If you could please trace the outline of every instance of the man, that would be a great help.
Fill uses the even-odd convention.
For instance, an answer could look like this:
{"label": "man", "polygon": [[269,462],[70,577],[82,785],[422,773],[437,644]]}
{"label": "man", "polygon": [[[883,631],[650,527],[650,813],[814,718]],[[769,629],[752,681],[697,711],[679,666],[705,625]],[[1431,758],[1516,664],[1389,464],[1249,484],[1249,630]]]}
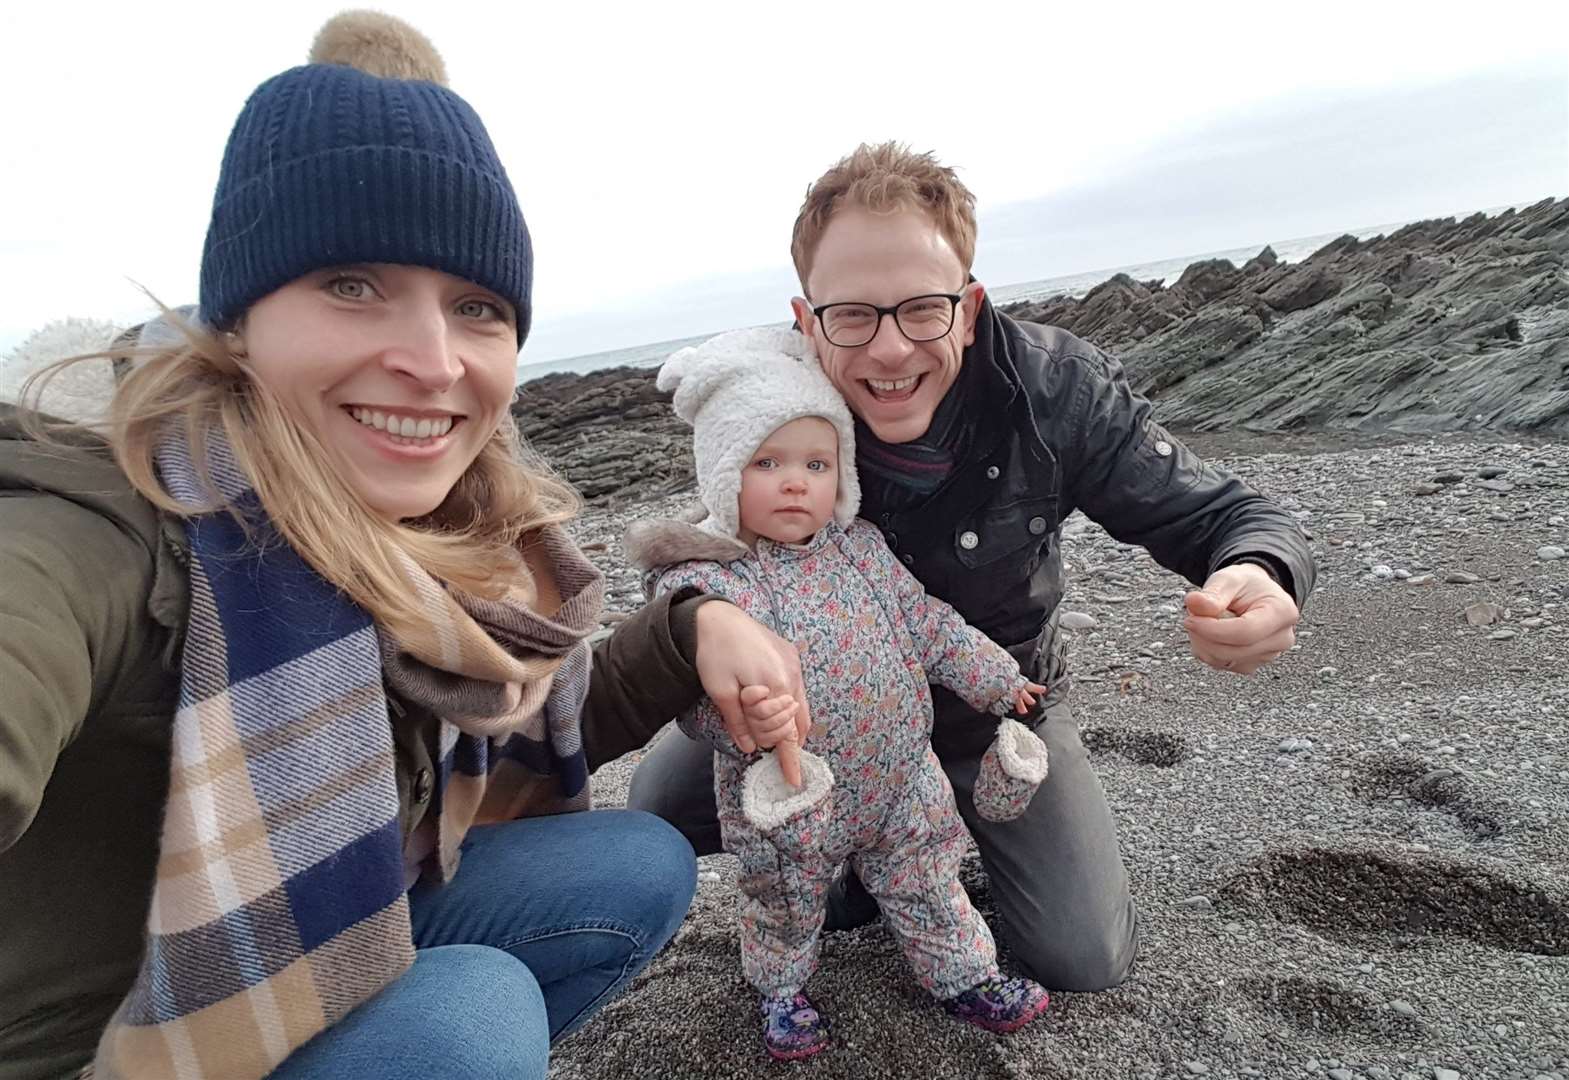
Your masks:
{"label": "man", "polygon": [[[791,302],[797,324],[813,341],[824,368],[857,417],[857,461],[863,490],[862,515],[881,527],[889,545],[928,589],[1013,653],[1033,679],[1050,687],[1036,729],[1050,749],[1050,774],[1022,818],[998,824],[977,817],[971,796],[979,762],[996,726],[941,688],[933,688],[936,719],[932,741],[974,837],[1017,957],[1047,987],[1091,991],[1117,985],[1132,965],[1136,943],[1135,914],[1110,812],[1067,705],[1066,649],[1055,622],[1063,587],[1059,526],[1075,508],[1202,588],[1187,595],[1185,625],[1196,657],[1219,670],[1249,675],[1288,649],[1315,572],[1306,539],[1290,515],[1232,476],[1207,466],[1151,418],[1151,405],[1131,390],[1117,361],[1060,329],[1017,322],[995,311],[970,273],[975,247],[974,199],[950,169],[895,144],[859,148],[812,185],[795,226],[792,251],[804,294]],[[656,742],[634,776],[630,802],[675,822],[702,854],[719,850],[709,750],[675,732]],[[853,879],[836,885],[828,925],[852,925],[875,915],[875,905]],[[799,678],[788,656],[777,680]]]}

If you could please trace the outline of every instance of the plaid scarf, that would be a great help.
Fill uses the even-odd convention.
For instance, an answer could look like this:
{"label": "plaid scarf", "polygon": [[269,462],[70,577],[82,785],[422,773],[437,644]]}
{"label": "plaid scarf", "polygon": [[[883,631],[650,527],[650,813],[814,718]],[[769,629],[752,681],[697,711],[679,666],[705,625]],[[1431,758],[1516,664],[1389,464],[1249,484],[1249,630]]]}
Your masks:
{"label": "plaid scarf", "polygon": [[[386,685],[401,702],[428,708],[442,719],[437,787],[420,833],[425,873],[443,881],[455,871],[459,845],[471,823],[512,818],[524,810],[587,809],[590,788],[578,723],[590,672],[586,634],[598,623],[603,579],[557,527],[531,534],[551,558],[563,604],[551,620],[529,610],[534,588],[526,573],[512,595],[494,602],[454,596],[409,559],[403,570],[429,617],[419,638],[395,640],[277,536],[226,443],[215,440],[208,457],[210,482],[234,510],[188,517],[190,600],[179,705],[173,724],[171,778],[144,955],[134,986],[105,1030],[91,1072],[97,1078],[261,1078],[297,1048],[399,976],[414,961]],[[168,440],[157,455],[162,480],[181,503],[199,506],[208,493],[182,440]]]}

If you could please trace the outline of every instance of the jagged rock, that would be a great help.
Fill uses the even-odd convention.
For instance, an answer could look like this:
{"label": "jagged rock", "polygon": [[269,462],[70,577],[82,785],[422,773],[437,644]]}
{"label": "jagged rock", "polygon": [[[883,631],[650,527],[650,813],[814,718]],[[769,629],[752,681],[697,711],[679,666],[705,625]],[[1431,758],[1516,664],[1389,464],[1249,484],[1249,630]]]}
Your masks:
{"label": "jagged rock", "polygon": [[[1226,260],[1195,262],[1170,287],[1117,274],[1079,298],[1062,296],[1002,308],[1017,318],[1060,326],[1121,357],[1133,386],[1154,397],[1161,421],[1178,430],[1282,430],[1312,428],[1419,433],[1489,430],[1569,436],[1569,199],[1548,199],[1518,212],[1423,221],[1365,241],[1342,236],[1298,264],[1281,263],[1267,247],[1238,269]],[[654,385],[653,368],[622,368],[583,375],[553,374],[521,386],[512,410],[528,442],[592,500],[620,500],[684,490],[693,484],[690,433]]]}

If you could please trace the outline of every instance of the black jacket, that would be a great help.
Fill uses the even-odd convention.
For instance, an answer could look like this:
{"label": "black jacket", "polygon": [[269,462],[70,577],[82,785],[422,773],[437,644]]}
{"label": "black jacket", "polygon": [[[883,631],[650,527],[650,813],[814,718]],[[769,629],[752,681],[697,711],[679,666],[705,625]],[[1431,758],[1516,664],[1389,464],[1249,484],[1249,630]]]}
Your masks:
{"label": "black jacket", "polygon": [[[1198,585],[1219,568],[1249,556],[1267,564],[1301,607],[1311,590],[1316,572],[1306,538],[1293,516],[1227,472],[1206,465],[1151,418],[1151,403],[1131,390],[1118,361],[1061,329],[1014,321],[986,303],[962,363],[987,365],[987,377],[974,383],[969,448],[941,488],[916,506],[894,510],[878,503],[869,489],[860,514],[881,527],[889,545],[931,593],[953,605],[967,620],[1014,653],[1027,672],[1065,692],[1066,650],[1056,631],[1056,611],[1064,590],[1059,526],[1077,508],[1119,541],[1145,547],[1159,563]],[[947,740],[986,746],[992,730],[952,694],[934,687],[939,749]]]}

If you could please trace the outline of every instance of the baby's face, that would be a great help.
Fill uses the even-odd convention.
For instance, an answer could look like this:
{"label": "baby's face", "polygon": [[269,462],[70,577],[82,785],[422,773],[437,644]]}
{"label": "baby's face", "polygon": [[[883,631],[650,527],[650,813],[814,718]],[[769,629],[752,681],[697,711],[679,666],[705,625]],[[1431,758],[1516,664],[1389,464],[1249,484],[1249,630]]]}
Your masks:
{"label": "baby's face", "polygon": [[803,417],[790,421],[771,433],[754,452],[742,471],[739,507],[742,540],[751,545],[759,536],[781,543],[800,544],[814,535],[832,516],[837,493],[839,463],[837,433],[832,424],[818,417]]}

